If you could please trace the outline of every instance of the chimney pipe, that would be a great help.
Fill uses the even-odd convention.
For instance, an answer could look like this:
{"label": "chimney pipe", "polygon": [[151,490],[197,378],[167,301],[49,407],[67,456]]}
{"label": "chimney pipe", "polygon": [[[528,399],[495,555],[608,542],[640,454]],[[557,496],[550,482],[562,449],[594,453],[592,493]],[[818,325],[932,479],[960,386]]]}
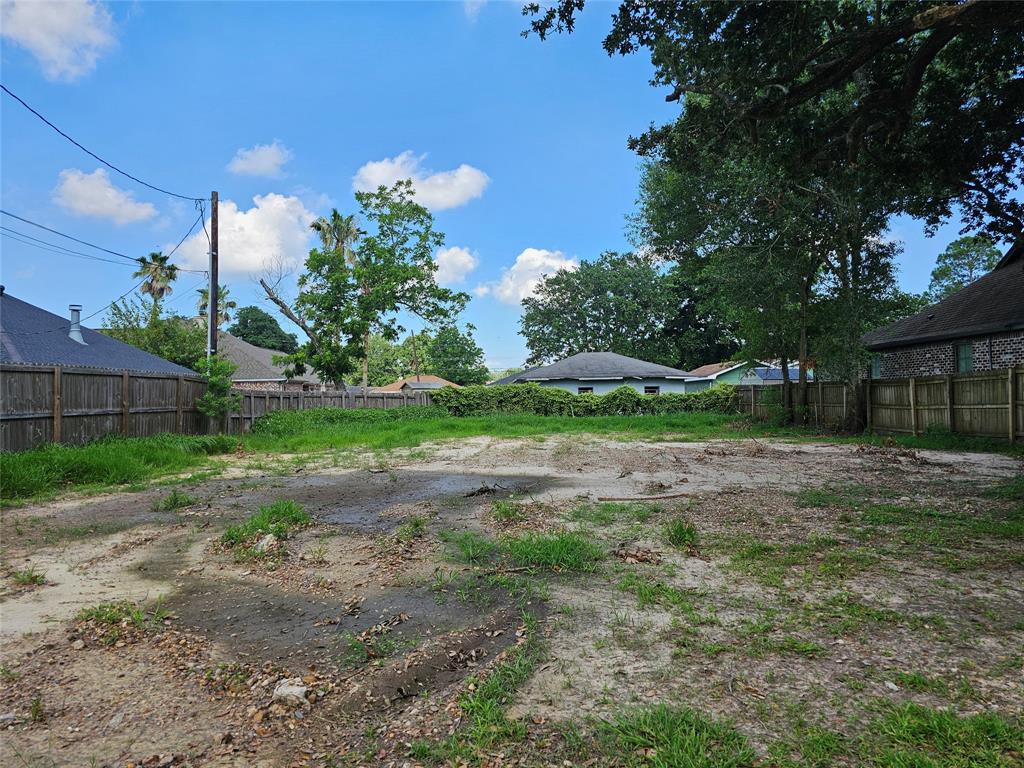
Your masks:
{"label": "chimney pipe", "polygon": [[80,318],[80,312],[83,305],[75,304],[69,305],[70,315],[70,326],[68,336],[74,341],[80,344],[87,345],[81,333]]}

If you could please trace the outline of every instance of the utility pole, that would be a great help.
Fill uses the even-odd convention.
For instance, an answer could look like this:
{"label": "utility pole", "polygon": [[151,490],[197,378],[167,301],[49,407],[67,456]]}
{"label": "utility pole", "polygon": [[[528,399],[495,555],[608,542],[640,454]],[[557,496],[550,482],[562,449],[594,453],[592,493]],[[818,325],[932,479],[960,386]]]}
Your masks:
{"label": "utility pole", "polygon": [[218,254],[218,192],[214,190],[211,194],[211,212],[209,288],[208,317],[208,357],[216,355],[218,346],[219,297]]}

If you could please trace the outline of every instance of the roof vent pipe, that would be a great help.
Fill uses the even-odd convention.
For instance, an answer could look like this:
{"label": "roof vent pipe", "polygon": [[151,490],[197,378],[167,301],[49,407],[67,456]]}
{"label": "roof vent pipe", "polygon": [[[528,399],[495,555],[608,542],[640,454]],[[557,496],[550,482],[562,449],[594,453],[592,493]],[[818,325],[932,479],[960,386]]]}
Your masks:
{"label": "roof vent pipe", "polygon": [[74,341],[80,344],[87,345],[81,333],[80,318],[80,313],[82,306],[78,304],[69,304],[70,316],[70,326],[68,336]]}

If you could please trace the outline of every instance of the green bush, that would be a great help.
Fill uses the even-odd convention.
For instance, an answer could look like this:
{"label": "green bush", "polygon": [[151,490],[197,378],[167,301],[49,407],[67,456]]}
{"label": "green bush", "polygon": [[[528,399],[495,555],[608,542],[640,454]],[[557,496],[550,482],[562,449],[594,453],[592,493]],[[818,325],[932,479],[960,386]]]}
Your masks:
{"label": "green bush", "polygon": [[293,529],[304,527],[311,522],[311,518],[298,503],[290,500],[278,500],[269,505],[261,507],[257,512],[241,524],[229,526],[221,538],[228,545],[241,545],[271,533],[279,539],[286,539]]}
{"label": "green bush", "polygon": [[282,437],[341,424],[386,424],[395,422],[441,418],[447,417],[448,413],[445,409],[437,406],[409,406],[389,409],[366,408],[360,409],[349,409],[333,407],[316,408],[299,411],[283,410],[273,411],[257,419],[250,430],[254,434],[273,437]]}
{"label": "green bush", "polygon": [[446,387],[433,393],[434,406],[443,408],[447,414],[454,416],[477,416],[507,413],[526,413],[547,416],[617,416],[650,415],[691,412],[709,412],[728,413],[736,410],[736,389],[730,385],[718,385],[696,393],[672,393],[660,395],[642,395],[630,386],[622,386],[605,395],[584,394],[576,395],[561,389],[529,383],[497,386],[472,386],[457,389]]}

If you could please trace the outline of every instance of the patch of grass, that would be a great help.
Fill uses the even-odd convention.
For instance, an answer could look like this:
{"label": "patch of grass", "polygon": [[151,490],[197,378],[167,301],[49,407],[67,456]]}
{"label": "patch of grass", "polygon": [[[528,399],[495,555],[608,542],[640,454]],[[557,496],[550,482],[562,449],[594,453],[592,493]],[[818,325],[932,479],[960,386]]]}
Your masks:
{"label": "patch of grass", "polygon": [[600,725],[599,740],[609,753],[619,755],[628,766],[648,766],[655,768],[747,768],[754,765],[755,753],[743,735],[729,725],[719,723],[689,709],[664,705],[627,710]]}
{"label": "patch of grass", "polygon": [[561,531],[553,533],[543,533],[531,532],[518,537],[508,537],[502,540],[501,548],[517,565],[547,569],[554,571],[593,571],[605,554],[603,550],[589,538],[580,533],[567,531]]}
{"label": "patch of grass", "polygon": [[889,708],[868,730],[862,749],[867,764],[883,768],[1007,768],[1019,763],[1024,743],[1024,725],[993,712],[987,712],[962,718],[954,712],[907,703]]}
{"label": "patch of grass", "polygon": [[672,546],[678,549],[696,548],[699,541],[699,535],[695,527],[686,518],[678,517],[666,523],[664,531],[665,540]]}
{"label": "patch of grass", "polygon": [[929,677],[919,672],[897,672],[894,677],[894,682],[901,687],[912,691],[924,693],[930,693],[943,696],[948,695],[949,691],[947,683],[943,679]]}
{"label": "patch of grass", "polygon": [[570,520],[576,522],[584,522],[601,526],[611,525],[623,519],[639,523],[643,523],[649,521],[651,517],[661,511],[660,506],[654,503],[646,502],[601,502],[596,504],[586,503],[580,504],[572,508],[567,515]]}
{"label": "patch of grass", "polygon": [[165,434],[146,438],[107,437],[81,446],[50,445],[30,451],[0,454],[0,500],[7,502],[54,494],[61,490],[134,484],[162,475],[182,472],[208,462],[208,455],[225,453],[234,449],[238,442],[236,438],[225,436],[190,436]]}
{"label": "patch of grass", "polygon": [[408,517],[396,530],[396,538],[401,542],[406,543],[423,536],[426,530],[427,519],[423,516],[414,514]]}
{"label": "patch of grass", "polygon": [[19,675],[6,665],[0,663],[0,681],[7,682],[12,682],[18,679]]}
{"label": "patch of grass", "polygon": [[242,524],[228,526],[221,539],[230,546],[241,546],[270,533],[279,539],[286,539],[292,530],[309,525],[311,518],[298,503],[290,500],[279,500],[260,508]]}
{"label": "patch of grass", "polygon": [[450,559],[472,565],[479,565],[490,559],[497,551],[498,547],[495,542],[479,533],[474,531],[466,531],[462,532],[446,532],[440,537],[447,545],[447,554]]}
{"label": "patch of grass", "polygon": [[33,723],[39,723],[44,721],[46,716],[45,708],[43,703],[41,694],[37,693],[31,702],[29,710],[29,720]]}
{"label": "patch of grass", "polygon": [[25,568],[14,572],[12,576],[14,583],[20,586],[24,586],[41,585],[46,583],[46,576],[45,572],[37,571],[33,564]]}
{"label": "patch of grass", "polygon": [[187,493],[174,489],[170,494],[153,502],[153,511],[172,511],[194,505],[198,502],[198,498]]}
{"label": "patch of grass", "polygon": [[147,623],[146,614],[141,608],[127,601],[120,601],[97,604],[98,605],[81,609],[78,614],[78,620],[83,621],[93,621],[99,624],[113,626],[129,624],[141,629],[145,627]]}
{"label": "patch of grass", "polygon": [[987,488],[983,493],[984,497],[992,499],[1016,501],[1024,501],[1024,475],[1020,475],[1012,479],[1002,482]]}
{"label": "patch of grass", "polygon": [[656,605],[672,609],[677,609],[694,616],[698,613],[693,594],[670,586],[661,582],[650,580],[632,572],[624,575],[619,581],[617,586],[622,591],[632,593],[637,599],[639,608],[644,608]]}
{"label": "patch of grass", "polygon": [[505,523],[516,522],[524,520],[526,516],[520,504],[511,499],[497,499],[492,504],[491,513],[494,519],[500,522]]}
{"label": "patch of grass", "polygon": [[343,650],[341,656],[342,663],[349,668],[356,668],[371,662],[387,659],[415,645],[415,639],[397,636],[389,632],[375,635],[362,639],[353,632],[346,632],[341,639]]}

